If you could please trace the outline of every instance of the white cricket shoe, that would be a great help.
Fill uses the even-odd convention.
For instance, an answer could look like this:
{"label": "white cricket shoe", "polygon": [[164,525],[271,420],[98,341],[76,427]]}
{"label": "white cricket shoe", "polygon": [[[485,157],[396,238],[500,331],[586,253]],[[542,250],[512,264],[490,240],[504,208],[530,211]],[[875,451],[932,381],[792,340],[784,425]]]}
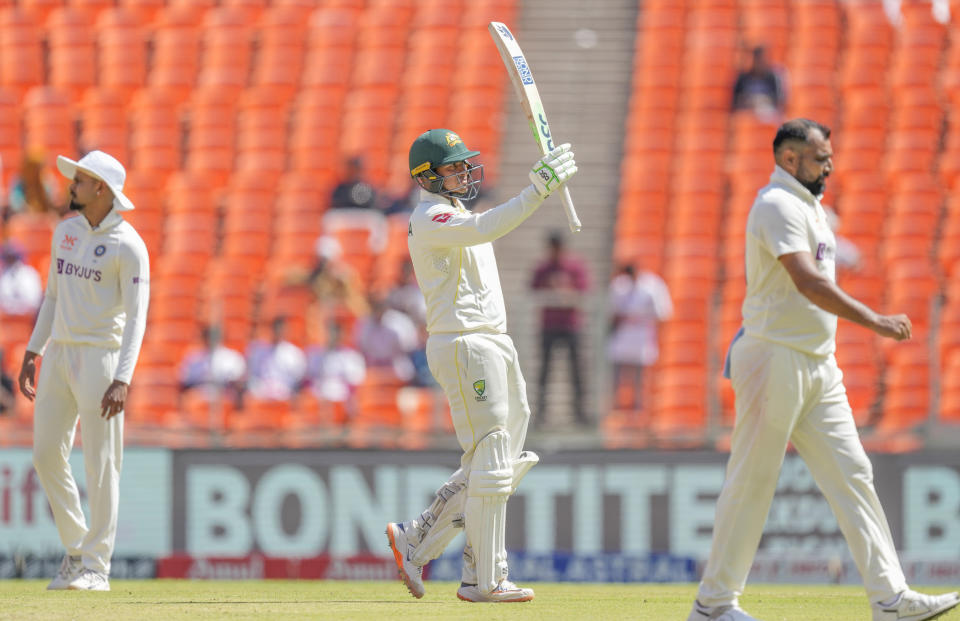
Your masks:
{"label": "white cricket shoe", "polygon": [[878,603],[872,603],[873,621],[923,621],[933,619],[960,604],[960,596],[955,592],[939,595],[927,595],[908,589],[901,593],[899,597],[893,604],[885,605]]}
{"label": "white cricket shoe", "polygon": [[482,592],[476,585],[471,585],[462,583],[457,592],[458,599],[470,602],[492,602],[497,603],[526,602],[534,599],[534,591],[531,589],[518,587],[507,579],[503,579],[493,591],[486,593]]}
{"label": "white cricket shoe", "polygon": [[418,599],[424,597],[425,589],[422,578],[423,567],[414,563],[409,559],[416,546],[408,536],[409,523],[400,524],[396,523],[388,523],[386,529],[386,535],[388,539],[390,548],[393,553],[398,569],[399,576],[413,596]]}
{"label": "white cricket shoe", "polygon": [[108,577],[104,574],[88,568],[83,568],[80,572],[69,584],[67,588],[70,590],[108,591],[110,591],[110,587]]}
{"label": "white cricket shoe", "polygon": [[737,605],[730,605],[710,607],[704,606],[695,600],[693,608],[689,616],[687,621],[704,621],[708,620],[717,621],[760,621],[743,610]]}
{"label": "white cricket shoe", "polygon": [[72,557],[68,554],[65,554],[62,561],[58,572],[48,585],[46,590],[67,590],[70,583],[79,574],[82,569],[82,562],[80,556]]}

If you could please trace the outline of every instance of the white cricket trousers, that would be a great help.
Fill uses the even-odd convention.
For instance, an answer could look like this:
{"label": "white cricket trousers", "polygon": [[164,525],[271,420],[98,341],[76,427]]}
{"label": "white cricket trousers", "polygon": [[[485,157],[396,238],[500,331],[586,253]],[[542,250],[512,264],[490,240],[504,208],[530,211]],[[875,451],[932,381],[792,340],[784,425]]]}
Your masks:
{"label": "white cricket trousers", "polygon": [[494,429],[504,429],[509,434],[510,456],[515,459],[522,452],[530,416],[525,381],[520,369],[517,352],[510,337],[505,334],[474,332],[430,335],[427,341],[427,357],[430,370],[444,391],[449,402],[452,421],[459,443],[464,453],[461,463],[467,473],[477,443]]}
{"label": "white cricket trousers", "polygon": [[[123,412],[106,421],[102,416],[101,400],[113,380],[120,351],[90,346],[50,342],[42,359],[34,410],[34,435],[33,464],[48,499],[61,540],[70,556],[82,556],[84,567],[109,574],[117,527],[119,484],[122,461]],[[68,463],[78,419],[80,423],[90,515],[89,528],[85,522],[77,485]]]}
{"label": "white cricket trousers", "polygon": [[712,545],[697,598],[705,607],[738,603],[754,559],[776,487],[787,444],[792,442],[832,509],[862,577],[870,602],[884,600],[907,588],[888,524],[874,488],[872,467],[860,441],[842,381],[842,374],[833,356],[817,357],[746,335],[735,343],[731,352],[731,377],[735,394],[736,419],[725,480],[716,507]]}

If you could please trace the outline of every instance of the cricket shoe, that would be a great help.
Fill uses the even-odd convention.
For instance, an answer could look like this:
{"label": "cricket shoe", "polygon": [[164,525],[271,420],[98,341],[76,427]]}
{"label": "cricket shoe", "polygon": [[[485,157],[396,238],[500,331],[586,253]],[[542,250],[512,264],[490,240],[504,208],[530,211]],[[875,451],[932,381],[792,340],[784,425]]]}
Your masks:
{"label": "cricket shoe", "polygon": [[711,607],[703,606],[700,602],[695,600],[693,608],[689,616],[687,621],[760,621],[743,610],[737,605],[728,605]]}
{"label": "cricket shoe", "polygon": [[72,580],[78,576],[82,569],[82,564],[81,557],[72,557],[67,553],[63,558],[58,572],[48,585],[46,590],[67,590]]}
{"label": "cricket shoe", "polygon": [[399,576],[410,592],[416,598],[423,598],[425,591],[422,576],[423,567],[412,562],[410,556],[416,547],[408,535],[409,524],[388,523],[386,530],[386,535],[388,539],[390,548],[393,553],[398,569]]}
{"label": "cricket shoe", "polygon": [[110,587],[108,577],[103,573],[87,568],[83,568],[79,574],[70,582],[67,588],[70,590],[108,591],[110,591]]}
{"label": "cricket shoe", "polygon": [[886,605],[879,603],[872,603],[873,621],[922,621],[934,619],[960,604],[960,598],[956,592],[939,595],[926,595],[909,589],[902,592],[894,603]]}
{"label": "cricket shoe", "polygon": [[457,592],[458,598],[465,601],[478,603],[479,602],[510,603],[511,602],[526,602],[534,599],[534,590],[527,588],[522,588],[517,586],[508,580],[504,579],[492,591],[485,593],[480,590],[476,585],[462,583]]}

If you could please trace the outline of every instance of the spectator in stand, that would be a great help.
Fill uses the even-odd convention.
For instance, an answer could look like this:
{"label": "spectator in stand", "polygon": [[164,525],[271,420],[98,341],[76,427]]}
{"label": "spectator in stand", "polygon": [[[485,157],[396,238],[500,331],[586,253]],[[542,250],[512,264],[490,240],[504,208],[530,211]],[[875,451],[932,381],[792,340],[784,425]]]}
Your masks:
{"label": "spectator in stand", "polygon": [[242,407],[246,366],[243,354],[221,344],[221,329],[215,325],[204,325],[201,330],[203,344],[202,348],[188,352],[180,366],[179,374],[181,395],[191,392],[200,392],[210,401],[229,398],[238,408]]}
{"label": "spectator in stand", "polygon": [[377,192],[373,186],[364,179],[364,162],[362,157],[356,156],[348,160],[344,179],[332,191],[330,207],[335,209],[346,208],[354,209],[359,208],[367,209],[376,207],[377,201]]}
{"label": "spectator in stand", "polygon": [[289,401],[300,391],[304,380],[306,369],[306,358],[302,349],[287,340],[287,317],[277,316],[271,323],[271,339],[268,343],[261,340],[251,342],[247,351],[248,382],[247,387],[251,395],[259,399],[279,401]]}
{"label": "spectator in stand", "polygon": [[336,238],[324,235],[318,238],[315,245],[315,262],[309,270],[294,268],[288,275],[288,283],[295,285],[301,285],[309,287],[314,295],[317,312],[311,314],[317,316],[318,325],[324,325],[332,318],[344,316],[359,317],[368,313],[368,306],[362,293],[363,287],[355,271],[347,264],[340,261],[342,250],[340,243]]}
{"label": "spectator in stand", "polygon": [[24,251],[20,245],[12,241],[7,241],[0,249],[0,260],[2,264],[0,268],[0,314],[33,318],[39,309],[43,296],[43,288],[40,275],[35,268],[24,262]]}
{"label": "spectator in stand", "polygon": [[66,204],[62,205],[58,195],[59,187],[57,178],[45,165],[46,157],[42,150],[34,148],[29,150],[24,156],[18,175],[11,180],[7,201],[10,211],[14,213],[30,212],[35,213],[44,213],[48,212],[61,213],[66,209]]}
{"label": "spectator in stand", "polygon": [[[644,368],[653,365],[659,357],[658,336],[659,324],[673,315],[673,307],[667,286],[659,275],[642,269],[638,274],[632,265],[625,265],[610,284],[609,303],[612,315],[612,331],[608,345],[608,357],[613,364],[615,408],[640,410],[643,391]],[[632,383],[633,401],[623,402],[620,395],[631,392],[620,389],[627,383]]]}
{"label": "spectator in stand", "polygon": [[826,214],[828,224],[835,237],[837,246],[836,249],[835,262],[838,269],[844,271],[859,271],[862,265],[862,254],[856,243],[837,232],[841,224],[839,216],[833,208],[827,205],[822,205]]}
{"label": "spectator in stand", "polygon": [[782,70],[769,63],[765,46],[755,46],[751,52],[752,62],[749,68],[739,73],[733,88],[732,103],[732,110],[749,110],[762,119],[772,122],[778,121],[782,115],[786,101],[786,95]]}
{"label": "spectator in stand", "polygon": [[402,312],[389,307],[382,296],[378,294],[372,294],[369,298],[370,314],[356,322],[354,341],[362,354],[368,368],[391,369],[397,379],[405,383],[414,379],[415,369],[410,357],[411,353],[416,350],[419,338],[416,323]]}
{"label": "spectator in stand", "polygon": [[0,416],[9,415],[13,414],[15,410],[15,382],[12,376],[7,372],[5,364],[5,354],[4,350],[0,349]]}
{"label": "spectator in stand", "polygon": [[426,305],[424,297],[421,291],[414,272],[412,263],[409,259],[403,263],[397,283],[387,293],[386,302],[388,306],[404,313],[409,317],[419,326],[426,326]]}
{"label": "spectator in stand", "polygon": [[410,188],[405,193],[395,196],[384,209],[384,215],[389,216],[399,214],[409,216],[419,201],[421,188],[415,184],[411,184]]}
{"label": "spectator in stand", "polygon": [[580,425],[589,425],[590,419],[583,407],[583,388],[579,346],[579,335],[581,327],[581,307],[589,286],[587,270],[583,261],[566,250],[562,232],[552,232],[547,239],[548,255],[534,270],[531,286],[540,307],[541,365],[538,380],[538,405],[541,424],[547,421],[546,412],[546,388],[555,348],[561,346],[566,348],[569,355],[570,383],[573,393],[573,414]]}
{"label": "spectator in stand", "polygon": [[348,417],[352,417],[356,411],[355,395],[357,387],[362,384],[366,376],[366,367],[363,355],[358,351],[342,341],[342,330],[338,323],[331,322],[327,331],[327,346],[314,345],[308,348],[306,378],[309,389],[319,400],[342,404]]}

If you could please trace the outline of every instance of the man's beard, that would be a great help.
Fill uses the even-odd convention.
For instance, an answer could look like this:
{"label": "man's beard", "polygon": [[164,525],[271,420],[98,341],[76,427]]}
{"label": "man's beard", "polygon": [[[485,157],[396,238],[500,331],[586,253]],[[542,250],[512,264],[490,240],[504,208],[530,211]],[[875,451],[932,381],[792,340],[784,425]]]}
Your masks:
{"label": "man's beard", "polygon": [[84,205],[79,204],[75,200],[71,200],[71,201],[69,205],[69,210],[72,211],[81,211],[84,209]]}
{"label": "man's beard", "polygon": [[822,175],[813,181],[806,181],[798,179],[799,182],[815,196],[818,197],[822,195],[825,189],[826,176]]}

